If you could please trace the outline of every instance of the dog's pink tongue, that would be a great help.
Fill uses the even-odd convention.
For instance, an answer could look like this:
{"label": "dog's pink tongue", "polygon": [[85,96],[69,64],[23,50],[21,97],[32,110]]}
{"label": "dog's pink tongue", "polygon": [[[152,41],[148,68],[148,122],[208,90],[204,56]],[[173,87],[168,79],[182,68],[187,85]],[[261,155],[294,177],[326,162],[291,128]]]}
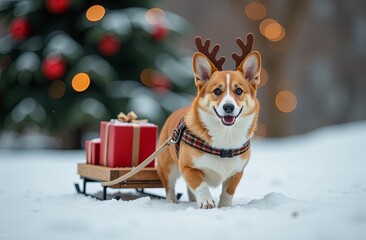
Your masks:
{"label": "dog's pink tongue", "polygon": [[235,120],[235,117],[233,116],[225,116],[223,117],[222,118],[222,119],[224,123],[224,124],[229,125],[230,125],[234,124]]}

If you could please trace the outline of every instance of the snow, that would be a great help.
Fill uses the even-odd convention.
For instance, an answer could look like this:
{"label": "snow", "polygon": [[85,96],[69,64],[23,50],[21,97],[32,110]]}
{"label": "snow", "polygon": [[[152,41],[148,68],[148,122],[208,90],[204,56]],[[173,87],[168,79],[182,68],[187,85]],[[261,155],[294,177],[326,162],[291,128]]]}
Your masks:
{"label": "snow", "polygon": [[[77,162],[84,162],[84,151],[26,150],[0,150],[0,239],[166,239],[297,239],[366,239],[366,159],[365,155],[366,131],[366,120],[347,124],[328,127],[303,135],[281,139],[257,140],[252,142],[252,157],[245,171],[244,177],[237,190],[234,200],[234,206],[229,208],[206,210],[197,209],[195,203],[188,203],[184,182],[180,179],[176,191],[184,193],[182,202],[178,204],[167,203],[163,200],[146,197],[131,201],[114,200],[100,201],[76,194],[73,183],[81,182],[76,172]],[[93,192],[99,191],[99,185],[94,183],[87,187]],[[218,200],[220,189],[212,189],[213,196]],[[149,191],[159,194],[164,194],[162,188]]]}

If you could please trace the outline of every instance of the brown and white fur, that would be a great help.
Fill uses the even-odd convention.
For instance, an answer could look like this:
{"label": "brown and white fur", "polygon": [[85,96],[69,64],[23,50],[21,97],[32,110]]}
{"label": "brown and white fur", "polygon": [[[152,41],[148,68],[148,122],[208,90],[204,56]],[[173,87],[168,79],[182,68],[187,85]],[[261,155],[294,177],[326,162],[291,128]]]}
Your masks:
{"label": "brown and white fur", "polygon": [[[239,148],[253,136],[259,112],[259,103],[256,97],[256,91],[260,80],[259,77],[261,69],[261,57],[259,52],[253,51],[248,54],[235,71],[218,71],[211,61],[202,53],[196,52],[193,58],[193,69],[198,93],[191,105],[185,108],[180,109],[171,114],[165,123],[160,134],[159,143],[161,144],[169,138],[180,120],[184,115],[187,127],[193,134],[209,143],[213,147],[223,149]],[[209,186],[215,187],[222,184],[222,191],[219,202],[217,207],[224,207],[231,206],[234,193],[243,175],[243,171],[249,160],[250,150],[240,155],[230,158],[224,158],[203,152],[186,144],[182,140],[178,159],[175,151],[175,147],[171,146],[158,157],[158,173],[164,185],[168,202],[177,202],[174,189],[177,178],[182,175],[188,184],[190,200],[196,200],[198,207],[205,209],[214,208],[216,204],[209,190]]]}

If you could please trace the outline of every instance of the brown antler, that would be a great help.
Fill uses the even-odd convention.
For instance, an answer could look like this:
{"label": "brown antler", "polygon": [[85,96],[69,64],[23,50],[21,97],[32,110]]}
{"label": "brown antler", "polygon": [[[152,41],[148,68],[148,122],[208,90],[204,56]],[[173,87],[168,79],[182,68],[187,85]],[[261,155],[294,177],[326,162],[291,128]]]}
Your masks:
{"label": "brown antler", "polygon": [[225,61],[225,57],[221,57],[217,60],[216,61],[216,56],[220,48],[220,45],[218,44],[215,45],[210,54],[209,49],[209,48],[211,41],[210,39],[206,39],[203,45],[202,42],[202,38],[198,36],[195,39],[195,43],[197,48],[199,52],[203,53],[205,56],[209,58],[209,59],[214,65],[217,69],[221,71],[222,70],[222,66]]}
{"label": "brown antler", "polygon": [[252,33],[248,33],[247,36],[247,44],[245,44],[241,38],[237,38],[236,41],[236,42],[242,51],[242,55],[240,56],[236,53],[232,53],[232,57],[236,63],[236,68],[238,68],[247,55],[251,52],[253,45],[254,41],[254,37]]}

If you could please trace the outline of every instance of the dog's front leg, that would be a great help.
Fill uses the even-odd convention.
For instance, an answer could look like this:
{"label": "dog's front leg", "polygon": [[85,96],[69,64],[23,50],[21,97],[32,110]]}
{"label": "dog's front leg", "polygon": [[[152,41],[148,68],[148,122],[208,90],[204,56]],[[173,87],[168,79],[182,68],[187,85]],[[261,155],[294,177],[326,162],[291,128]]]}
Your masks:
{"label": "dog's front leg", "polygon": [[227,207],[232,206],[232,202],[233,196],[238,185],[243,175],[243,171],[242,171],[235,174],[222,183],[222,192],[220,196],[220,200],[218,206],[219,207]]}
{"label": "dog's front leg", "polygon": [[189,187],[195,195],[197,204],[199,208],[206,209],[210,209],[215,207],[215,203],[211,194],[209,188],[207,184],[204,180],[204,173],[200,170],[190,167],[184,167],[182,170],[183,176],[185,179]]}

